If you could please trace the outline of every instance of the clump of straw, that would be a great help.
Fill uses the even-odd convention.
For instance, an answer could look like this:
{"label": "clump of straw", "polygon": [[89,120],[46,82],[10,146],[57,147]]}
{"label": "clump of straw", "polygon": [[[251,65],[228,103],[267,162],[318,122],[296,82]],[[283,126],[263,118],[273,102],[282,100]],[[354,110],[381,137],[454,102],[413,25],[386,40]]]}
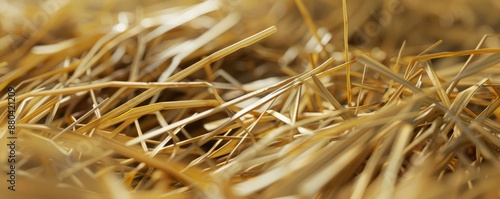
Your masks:
{"label": "clump of straw", "polygon": [[82,1],[1,1],[0,55],[1,129],[0,158],[2,173],[10,172],[8,121],[9,110],[8,87],[15,88],[16,145],[15,192],[8,189],[7,175],[1,175],[0,195],[10,198],[328,198],[497,198],[500,169],[499,153],[500,149],[500,93],[499,89],[500,63],[497,10],[500,6],[496,1],[478,2],[455,1],[416,3],[412,1],[311,1],[296,0],[260,1],[241,0],[235,1]]}

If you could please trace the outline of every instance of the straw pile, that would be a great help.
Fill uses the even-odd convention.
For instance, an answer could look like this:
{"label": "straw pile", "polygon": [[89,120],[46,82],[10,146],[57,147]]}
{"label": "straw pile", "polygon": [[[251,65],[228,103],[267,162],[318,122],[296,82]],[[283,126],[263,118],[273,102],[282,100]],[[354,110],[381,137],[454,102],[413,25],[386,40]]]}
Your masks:
{"label": "straw pile", "polygon": [[[496,32],[500,31],[499,2],[494,0],[472,1],[411,1],[403,0],[369,1],[238,0],[202,1],[195,0],[145,1],[114,1],[25,0],[21,1],[1,1],[0,56],[1,124],[1,196],[9,198],[304,198],[499,198],[500,192],[497,186],[500,181],[500,96],[500,40]],[[8,122],[11,114],[15,116],[15,125]],[[15,126],[14,134],[9,134],[9,126]]]}

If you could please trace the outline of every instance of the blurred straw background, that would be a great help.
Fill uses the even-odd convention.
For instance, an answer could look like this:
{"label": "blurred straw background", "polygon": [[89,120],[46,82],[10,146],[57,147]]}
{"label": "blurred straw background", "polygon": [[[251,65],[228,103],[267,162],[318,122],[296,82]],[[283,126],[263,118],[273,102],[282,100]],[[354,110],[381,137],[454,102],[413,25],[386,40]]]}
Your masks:
{"label": "blurred straw background", "polygon": [[500,181],[500,40],[497,34],[500,30],[499,1],[491,0],[468,1],[396,0],[361,1],[293,0],[197,0],[141,1],[1,0],[0,5],[0,139],[0,164],[2,173],[9,172],[7,137],[7,87],[16,88],[16,192],[8,190],[7,174],[2,174],[0,192],[3,198],[145,198],[499,198],[500,194],[497,185]]}

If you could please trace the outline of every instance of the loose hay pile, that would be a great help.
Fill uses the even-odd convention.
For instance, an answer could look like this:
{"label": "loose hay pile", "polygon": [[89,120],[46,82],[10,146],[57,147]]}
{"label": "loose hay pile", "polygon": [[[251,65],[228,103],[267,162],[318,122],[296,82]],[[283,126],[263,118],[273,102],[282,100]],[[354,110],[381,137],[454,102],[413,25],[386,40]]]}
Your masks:
{"label": "loose hay pile", "polygon": [[[500,39],[495,33],[500,31],[499,4],[496,0],[470,1],[331,1],[273,0],[201,1],[65,1],[61,0],[25,1],[1,1],[0,34],[1,143],[0,158],[2,169],[0,194],[5,198],[270,198],[500,198],[500,137]],[[8,118],[15,109],[15,134],[10,135]],[[15,107],[10,102],[15,96]]]}

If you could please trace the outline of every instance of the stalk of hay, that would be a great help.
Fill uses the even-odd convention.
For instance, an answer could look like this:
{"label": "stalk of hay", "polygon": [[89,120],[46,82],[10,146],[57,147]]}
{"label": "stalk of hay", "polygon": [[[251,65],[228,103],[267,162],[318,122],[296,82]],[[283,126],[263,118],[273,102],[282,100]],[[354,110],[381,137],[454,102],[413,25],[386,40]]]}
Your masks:
{"label": "stalk of hay", "polygon": [[[8,198],[322,198],[498,198],[500,130],[500,96],[499,87],[500,51],[498,34],[500,19],[495,15],[500,6],[497,1],[429,1],[418,3],[411,1],[304,1],[300,0],[256,1],[245,0],[231,1],[99,1],[1,1],[0,55],[1,123],[0,159],[2,171],[0,194]],[[12,114],[16,117],[14,135],[9,129]],[[16,176],[13,184],[7,179]],[[10,103],[15,96],[15,107]]]}

